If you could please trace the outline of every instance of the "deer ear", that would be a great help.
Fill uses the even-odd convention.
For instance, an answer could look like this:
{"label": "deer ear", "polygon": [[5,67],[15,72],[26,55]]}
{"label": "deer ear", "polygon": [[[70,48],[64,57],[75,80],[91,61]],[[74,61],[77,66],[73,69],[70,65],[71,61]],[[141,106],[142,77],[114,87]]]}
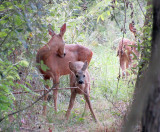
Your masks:
{"label": "deer ear", "polygon": [[129,26],[130,31],[134,33],[135,34],[136,33],[136,29],[132,23],[130,23]]}
{"label": "deer ear", "polygon": [[83,66],[81,70],[84,71],[86,70],[88,66],[88,62],[86,61],[85,61]]}
{"label": "deer ear", "polygon": [[63,36],[66,31],[66,22],[65,25],[64,23],[62,27],[61,27],[59,35],[62,37],[63,37]]}
{"label": "deer ear", "polygon": [[53,37],[55,34],[55,33],[52,29],[52,25],[50,23],[48,26],[48,30],[49,34]]}
{"label": "deer ear", "polygon": [[69,69],[73,72],[75,73],[76,69],[75,71],[76,68],[74,64],[72,63],[74,62],[69,62]]}

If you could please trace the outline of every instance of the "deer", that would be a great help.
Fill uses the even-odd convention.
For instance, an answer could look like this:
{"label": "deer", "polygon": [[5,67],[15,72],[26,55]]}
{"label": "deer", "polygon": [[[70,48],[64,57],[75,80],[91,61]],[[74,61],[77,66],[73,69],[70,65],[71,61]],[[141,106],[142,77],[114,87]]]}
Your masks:
{"label": "deer", "polygon": [[[75,62],[73,61],[80,61],[85,62],[87,59],[88,64],[89,64],[92,58],[93,52],[88,48],[84,46],[77,44],[65,44],[64,40],[63,39],[64,34],[66,31],[66,24],[63,24],[63,25],[60,30],[60,32],[61,33],[57,34],[52,30],[51,25],[51,23],[48,27],[49,34],[51,35],[51,38],[48,43],[39,49],[36,56],[36,63],[38,63],[38,68],[40,72],[43,76],[44,80],[48,80],[51,79],[53,80],[53,84],[56,84],[55,88],[53,91],[54,108],[56,113],[57,113],[57,103],[58,93],[59,83],[59,79],[62,75],[66,75],[70,74],[70,71],[68,63],[69,63],[69,61]],[[46,71],[42,69],[41,64],[42,63],[44,63],[48,68]],[[46,103],[43,107],[43,115],[46,115]],[[44,98],[45,103],[47,100],[48,95],[47,94]],[[49,86],[48,85],[44,86],[48,89],[49,89]],[[46,93],[46,92],[47,91],[43,92]]]}
{"label": "deer", "polygon": [[85,110],[87,107],[88,106],[93,117],[96,123],[97,121],[97,119],[93,111],[91,103],[89,96],[90,90],[90,77],[87,67],[88,67],[88,63],[87,61],[83,62],[81,61],[78,61],[74,62],[69,62],[69,67],[71,72],[70,73],[70,87],[78,87],[75,89],[71,89],[71,95],[68,109],[65,116],[68,121],[70,114],[70,113],[73,107],[75,99],[77,94],[81,94],[84,95],[85,101],[86,99]]}
{"label": "deer", "polygon": [[[120,67],[121,67],[122,71],[122,75],[123,79],[126,75],[126,78],[129,74],[127,70],[128,68],[133,67],[135,68],[137,65],[137,64],[132,65],[134,56],[137,56],[138,58],[139,54],[137,49],[137,45],[135,41],[131,41],[131,40],[126,38],[122,38],[122,40],[120,40],[118,48],[117,56],[119,56]],[[136,39],[136,29],[133,24],[134,23],[130,23],[129,26],[130,31],[134,34],[134,35]]]}

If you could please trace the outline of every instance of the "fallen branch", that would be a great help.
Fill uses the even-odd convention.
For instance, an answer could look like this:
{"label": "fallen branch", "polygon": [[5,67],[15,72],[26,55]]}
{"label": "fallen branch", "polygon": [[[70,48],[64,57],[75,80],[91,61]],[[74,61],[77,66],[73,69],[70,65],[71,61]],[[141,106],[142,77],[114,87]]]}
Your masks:
{"label": "fallen branch", "polygon": [[[78,88],[76,87],[69,87],[65,88],[53,88],[52,90],[56,89],[59,90],[71,89]],[[11,94],[19,94],[26,93],[30,93],[30,91],[17,91],[19,92],[14,92]],[[34,90],[31,92],[38,92],[49,91],[50,89],[45,90],[47,89],[45,89],[41,90],[43,89],[39,90]]]}

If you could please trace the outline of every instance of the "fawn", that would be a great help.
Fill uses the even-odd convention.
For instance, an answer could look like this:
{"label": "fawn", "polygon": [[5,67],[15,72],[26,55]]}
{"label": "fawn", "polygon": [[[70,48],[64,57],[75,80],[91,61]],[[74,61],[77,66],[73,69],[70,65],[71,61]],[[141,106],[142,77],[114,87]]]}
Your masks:
{"label": "fawn", "polygon": [[90,90],[90,78],[89,73],[87,69],[88,65],[88,63],[86,60],[85,62],[77,61],[75,62],[69,62],[69,67],[71,71],[70,76],[70,87],[78,87],[75,89],[71,89],[71,94],[70,101],[68,109],[66,113],[66,118],[68,121],[70,114],[71,110],[73,107],[76,95],[79,94],[83,94],[87,104],[86,103],[85,106],[85,110],[87,106],[88,104],[88,106],[95,121],[97,122],[97,119],[93,111],[89,96]]}

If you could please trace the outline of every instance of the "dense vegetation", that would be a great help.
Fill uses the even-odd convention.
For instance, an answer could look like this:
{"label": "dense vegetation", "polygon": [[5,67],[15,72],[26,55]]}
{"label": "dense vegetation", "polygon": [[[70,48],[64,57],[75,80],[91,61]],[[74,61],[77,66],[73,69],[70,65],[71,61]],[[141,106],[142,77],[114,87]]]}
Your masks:
{"label": "dense vegetation", "polygon": [[[142,49],[144,55],[140,61],[140,69],[141,65],[144,61],[148,61],[150,54],[150,43],[151,39],[150,35],[151,29],[150,23],[143,27],[145,19],[146,5],[146,1],[137,1],[129,0],[125,1],[107,0],[49,0],[44,1],[42,0],[37,1],[29,0],[7,0],[9,1],[2,0],[0,3],[0,59],[0,118],[6,117],[0,124],[0,130],[6,130],[8,131],[15,130],[19,131],[24,129],[37,130],[46,130],[50,129],[56,131],[72,131],[75,129],[78,131],[82,130],[87,131],[105,130],[106,129],[116,131],[120,130],[122,123],[127,112],[126,110],[132,100],[136,76],[132,71],[137,69],[130,70],[130,76],[126,79],[119,78],[120,71],[119,62],[117,55],[117,49],[120,38],[125,37],[134,40],[132,33],[128,30],[128,26],[133,20],[138,33],[138,40],[142,43],[137,45],[140,53]],[[43,92],[39,93],[33,91],[44,89],[45,83],[47,83],[52,86],[51,82],[45,82],[42,77],[36,67],[35,58],[38,49],[47,43],[50,38],[47,28],[48,24],[52,24],[54,31],[58,33],[60,28],[65,22],[67,25],[67,30],[64,36],[65,43],[70,44],[74,43],[83,45],[90,48],[94,54],[89,69],[91,76],[91,100],[96,114],[101,124],[95,124],[90,115],[89,112],[83,117],[81,116],[83,112],[84,100],[81,95],[77,97],[76,104],[68,122],[64,122],[64,116],[68,106],[70,94],[70,90],[61,90],[59,95],[58,108],[58,112],[55,116],[52,99],[47,103],[48,111],[46,119],[41,115],[43,102],[42,99],[32,106],[9,117],[7,117],[8,114],[25,108],[33,103],[38,98],[43,95]],[[69,79],[67,75],[61,78],[60,85],[61,89],[69,86]],[[12,93],[18,91],[27,92],[29,93],[15,94]]]}

